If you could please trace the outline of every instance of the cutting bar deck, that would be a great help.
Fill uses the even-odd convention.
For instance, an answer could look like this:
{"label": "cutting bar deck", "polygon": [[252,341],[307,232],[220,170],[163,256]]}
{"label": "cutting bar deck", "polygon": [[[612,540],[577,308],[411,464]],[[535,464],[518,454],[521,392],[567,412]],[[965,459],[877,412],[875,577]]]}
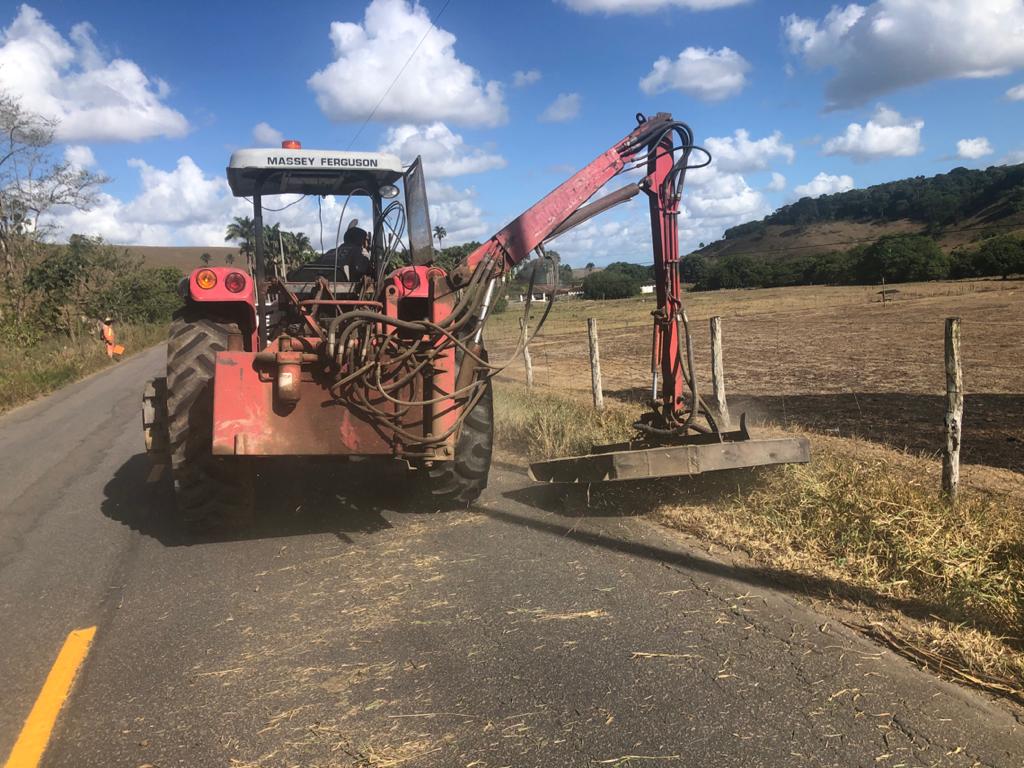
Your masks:
{"label": "cutting bar deck", "polygon": [[633,447],[628,443],[597,448],[592,454],[531,463],[529,476],[536,481],[554,483],[588,483],[699,475],[706,472],[791,463],[807,463],[810,459],[810,443],[803,437],[761,439],[749,439],[743,427],[740,432],[726,433],[721,440],[648,447]]}

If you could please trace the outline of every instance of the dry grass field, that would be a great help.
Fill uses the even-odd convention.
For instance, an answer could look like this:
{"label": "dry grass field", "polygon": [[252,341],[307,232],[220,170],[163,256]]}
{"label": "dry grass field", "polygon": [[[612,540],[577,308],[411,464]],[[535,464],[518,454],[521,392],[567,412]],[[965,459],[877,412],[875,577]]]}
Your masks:
{"label": "dry grass field", "polygon": [[[757,472],[717,474],[698,479],[600,485],[587,489],[585,515],[641,514],[692,535],[700,543],[752,559],[783,580],[796,579],[809,596],[841,605],[839,620],[858,626],[924,667],[1024,702],[1024,282],[981,281],[900,285],[897,301],[881,306],[875,287],[811,287],[688,294],[688,309],[704,388],[709,382],[707,319],[722,316],[727,384],[732,415],[747,411],[760,435],[797,432],[811,436],[812,463]],[[655,303],[651,298],[602,302],[567,300],[557,305],[532,347],[536,389],[525,389],[522,361],[513,362],[499,377],[496,407],[498,445],[533,458],[583,453],[593,444],[626,438],[649,393],[649,314]],[[961,316],[966,391],[961,501],[952,509],[939,492],[944,407],[944,319]],[[491,361],[505,361],[514,349],[521,314],[514,303],[487,325]],[[600,416],[592,410],[585,318],[598,318],[606,409]]]}
{"label": "dry grass field", "polygon": [[[990,280],[899,285],[895,301],[882,305],[875,287],[807,287],[691,293],[686,296],[701,383],[709,387],[708,318],[722,316],[726,383],[732,413],[838,437],[858,437],[916,453],[931,454],[942,449],[944,401],[943,337],[945,317],[961,316],[966,397],[962,461],[1024,473],[1024,282]],[[531,349],[537,387],[587,395],[590,384],[585,323],[587,317],[597,317],[605,397],[641,403],[650,396],[650,312],[654,307],[653,297],[629,300],[596,302],[569,299],[558,303]],[[506,360],[514,346],[521,306],[511,302],[507,311],[488,322],[488,342],[493,360]],[[516,361],[501,375],[505,380],[524,381],[522,361]],[[543,307],[534,305],[532,315],[538,319]]]}

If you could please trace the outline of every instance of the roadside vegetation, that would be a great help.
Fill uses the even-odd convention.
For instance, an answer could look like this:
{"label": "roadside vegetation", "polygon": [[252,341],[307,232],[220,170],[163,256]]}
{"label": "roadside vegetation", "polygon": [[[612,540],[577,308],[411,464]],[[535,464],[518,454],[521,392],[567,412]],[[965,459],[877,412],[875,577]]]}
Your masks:
{"label": "roadside vegetation", "polygon": [[175,288],[182,275],[176,268],[146,269],[141,260],[98,239],[72,236],[67,244],[50,244],[46,215],[57,209],[88,209],[106,178],[63,161],[52,145],[56,124],[22,108],[18,101],[0,93],[0,255],[0,411],[57,388],[111,362],[98,335],[98,322],[109,315],[113,320],[118,343],[132,353],[156,343],[179,300]]}
{"label": "roadside vegetation", "polygon": [[[81,336],[75,339],[53,335],[44,338],[29,347],[15,347],[0,344],[0,412],[58,389],[112,364],[102,345],[95,336]],[[118,342],[125,345],[128,354],[143,350],[165,341],[167,336],[167,323],[143,323],[117,326]]]}
{"label": "roadside vegetation", "polygon": [[[936,672],[1024,700],[1024,497],[966,484],[957,505],[951,508],[938,492],[938,462],[860,440],[814,435],[811,464],[676,480],[591,486],[587,500],[595,514],[642,514],[742,556],[764,568],[770,580],[792,581],[811,597],[841,599],[861,614],[850,621]],[[629,436],[637,406],[612,402],[597,416],[586,401],[502,383],[495,398],[497,442],[536,459],[587,452],[592,444],[619,441]]]}

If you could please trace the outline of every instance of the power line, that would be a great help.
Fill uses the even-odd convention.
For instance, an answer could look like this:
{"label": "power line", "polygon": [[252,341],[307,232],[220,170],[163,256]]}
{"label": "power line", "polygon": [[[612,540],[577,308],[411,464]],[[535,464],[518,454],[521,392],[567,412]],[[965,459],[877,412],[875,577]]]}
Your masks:
{"label": "power line", "polygon": [[428,29],[421,38],[409,56],[387,88],[373,109],[364,121],[346,148],[346,150],[350,149],[359,137],[366,126],[370,122],[381,105],[429,35],[435,28],[437,23],[444,13],[451,0],[446,0],[441,9],[432,20]]}

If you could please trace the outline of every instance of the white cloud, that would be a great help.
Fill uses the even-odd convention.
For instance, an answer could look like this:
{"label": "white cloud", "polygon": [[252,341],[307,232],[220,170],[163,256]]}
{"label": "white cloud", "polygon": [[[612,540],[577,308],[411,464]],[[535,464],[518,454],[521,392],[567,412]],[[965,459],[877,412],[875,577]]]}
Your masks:
{"label": "white cloud", "polygon": [[714,165],[720,170],[727,172],[734,171],[741,172],[766,169],[774,158],[784,158],[788,163],[792,163],[796,154],[792,145],[783,143],[781,132],[775,131],[770,136],[752,141],[746,129],[737,129],[732,137],[710,137],[702,142],[712,155]]}
{"label": "white cloud", "polygon": [[417,155],[422,156],[428,178],[455,176],[486,171],[505,167],[507,161],[499,155],[489,153],[481,149],[466,146],[461,135],[453,133],[443,122],[436,122],[429,125],[415,125],[407,124],[389,128],[380,151],[396,154],[407,164],[412,162]]}
{"label": "white cloud", "polygon": [[[182,156],[171,170],[158,169],[139,159],[130,160],[127,164],[138,172],[140,193],[129,201],[101,192],[95,205],[88,211],[60,208],[53,210],[41,223],[53,238],[64,239],[71,234],[99,235],[112,243],[168,246],[179,245],[223,245],[225,228],[233,216],[251,215],[251,205],[244,200],[232,196],[223,175],[207,175],[189,156]],[[281,212],[265,211],[267,224],[280,223],[285,229],[305,232],[317,248],[320,238],[316,200],[308,198]],[[322,199],[325,246],[332,247],[344,199],[329,197]],[[352,201],[345,212],[345,221],[354,218],[368,220],[367,209],[361,201]],[[281,207],[297,200],[299,196],[289,195],[266,199],[267,206]]]}
{"label": "white cloud", "polygon": [[1024,83],[1010,88],[1005,92],[1005,96],[1008,100],[1015,101],[1024,100]]}
{"label": "white cloud", "polygon": [[[383,96],[375,116],[380,121],[424,122],[440,120],[461,124],[493,126],[503,123],[508,119],[501,84],[495,81],[483,82],[479,72],[456,57],[454,49],[455,35],[439,27],[432,29],[428,11],[416,2],[412,6],[405,0],[373,0],[366,9],[363,23],[332,22],[329,35],[334,46],[335,60],[307,80],[324,115],[337,122],[365,120]],[[398,78],[400,69],[418,44],[415,57]]]}
{"label": "white cloud", "polygon": [[700,169],[704,173],[690,172],[687,177],[688,184],[683,196],[683,203],[692,216],[700,220],[737,219],[744,221],[754,218],[759,218],[768,213],[769,209],[767,202],[761,193],[750,187],[743,176],[737,173],[721,173],[708,169]]}
{"label": "white cloud", "polygon": [[831,175],[820,171],[812,180],[805,184],[796,186],[793,191],[797,198],[810,197],[818,197],[822,195],[848,191],[854,188],[854,179],[848,175]]}
{"label": "white cloud", "polygon": [[782,19],[783,30],[792,51],[801,55],[810,68],[833,68],[836,74],[825,88],[830,106],[838,108],[855,106],[884,93],[936,79],[989,77],[1007,74],[1024,65],[1024,4],[1017,0],[878,0],[866,6],[854,4],[832,8],[821,21],[792,15]]}
{"label": "white cloud", "polygon": [[885,156],[906,157],[915,155],[922,151],[920,139],[924,121],[919,119],[905,119],[899,113],[879,104],[874,115],[866,124],[849,123],[844,134],[829,139],[822,147],[825,155],[848,155],[859,161],[864,161]]}
{"label": "white cloud", "polygon": [[148,77],[135,62],[123,59],[108,60],[93,41],[93,27],[84,21],[72,27],[69,41],[43,19],[39,11],[27,5],[22,5],[15,19],[0,35],[0,90],[19,98],[24,108],[58,121],[55,136],[58,141],[139,141],[159,136],[179,137],[188,133],[189,125],[184,115],[163,104],[170,88],[161,79]]}
{"label": "white cloud", "polygon": [[787,179],[783,174],[776,172],[772,172],[770,181],[767,187],[770,191],[776,191],[776,192],[785,190],[787,183]]}
{"label": "white cloud", "polygon": [[577,93],[563,93],[558,95],[554,101],[543,111],[539,118],[543,122],[565,122],[576,118],[579,114],[581,106],[581,96]]}
{"label": "white cloud", "polygon": [[534,84],[540,80],[542,76],[541,71],[534,69],[526,71],[519,70],[513,73],[513,85],[518,88],[525,87]]}
{"label": "white cloud", "polygon": [[572,9],[582,13],[603,13],[610,14],[625,13],[644,14],[672,7],[698,11],[719,9],[731,7],[749,2],[749,0],[561,0],[565,5]]}
{"label": "white cloud", "polygon": [[253,127],[252,132],[253,141],[259,146],[270,147],[275,147],[279,146],[283,139],[283,134],[266,122],[260,122]]}
{"label": "white cloud", "polygon": [[978,137],[974,138],[957,140],[957,156],[964,159],[974,160],[994,153],[994,151],[989,141],[986,137]]}
{"label": "white cloud", "polygon": [[640,89],[649,96],[671,90],[676,90],[705,101],[719,101],[739,93],[746,84],[746,74],[750,69],[750,64],[738,52],[726,47],[715,51],[705,48],[686,47],[674,61],[662,56],[654,62],[652,70],[640,82]]}
{"label": "white cloud", "polygon": [[[773,209],[762,193],[753,189],[742,175],[737,173],[722,173],[710,167],[688,171],[683,193],[679,227],[681,249],[684,253],[693,250],[699,242],[712,242],[720,238],[727,228],[765,216]],[[644,199],[637,197],[553,240],[552,246],[567,262],[580,267],[591,261],[599,265],[622,260],[649,264],[652,258],[648,206]]]}
{"label": "white cloud", "polygon": [[64,155],[64,160],[71,166],[76,169],[85,169],[93,167],[96,163],[95,157],[92,151],[88,146],[80,145],[70,145],[65,148]]}
{"label": "white cloud", "polygon": [[640,205],[635,199],[611,211],[591,219],[551,242],[551,249],[557,251],[564,263],[576,266],[582,266],[591,262],[598,265],[604,265],[614,261],[632,261],[636,263],[650,263],[652,259],[650,228],[646,205]]}
{"label": "white cloud", "polygon": [[1024,163],[1024,148],[1011,151],[999,161],[998,165],[1015,165]]}
{"label": "white cloud", "polygon": [[431,225],[444,227],[448,233],[444,243],[454,245],[473,240],[480,240],[492,234],[493,228],[485,221],[483,213],[476,203],[476,191],[470,188],[459,189],[447,184],[428,181],[427,186]]}

